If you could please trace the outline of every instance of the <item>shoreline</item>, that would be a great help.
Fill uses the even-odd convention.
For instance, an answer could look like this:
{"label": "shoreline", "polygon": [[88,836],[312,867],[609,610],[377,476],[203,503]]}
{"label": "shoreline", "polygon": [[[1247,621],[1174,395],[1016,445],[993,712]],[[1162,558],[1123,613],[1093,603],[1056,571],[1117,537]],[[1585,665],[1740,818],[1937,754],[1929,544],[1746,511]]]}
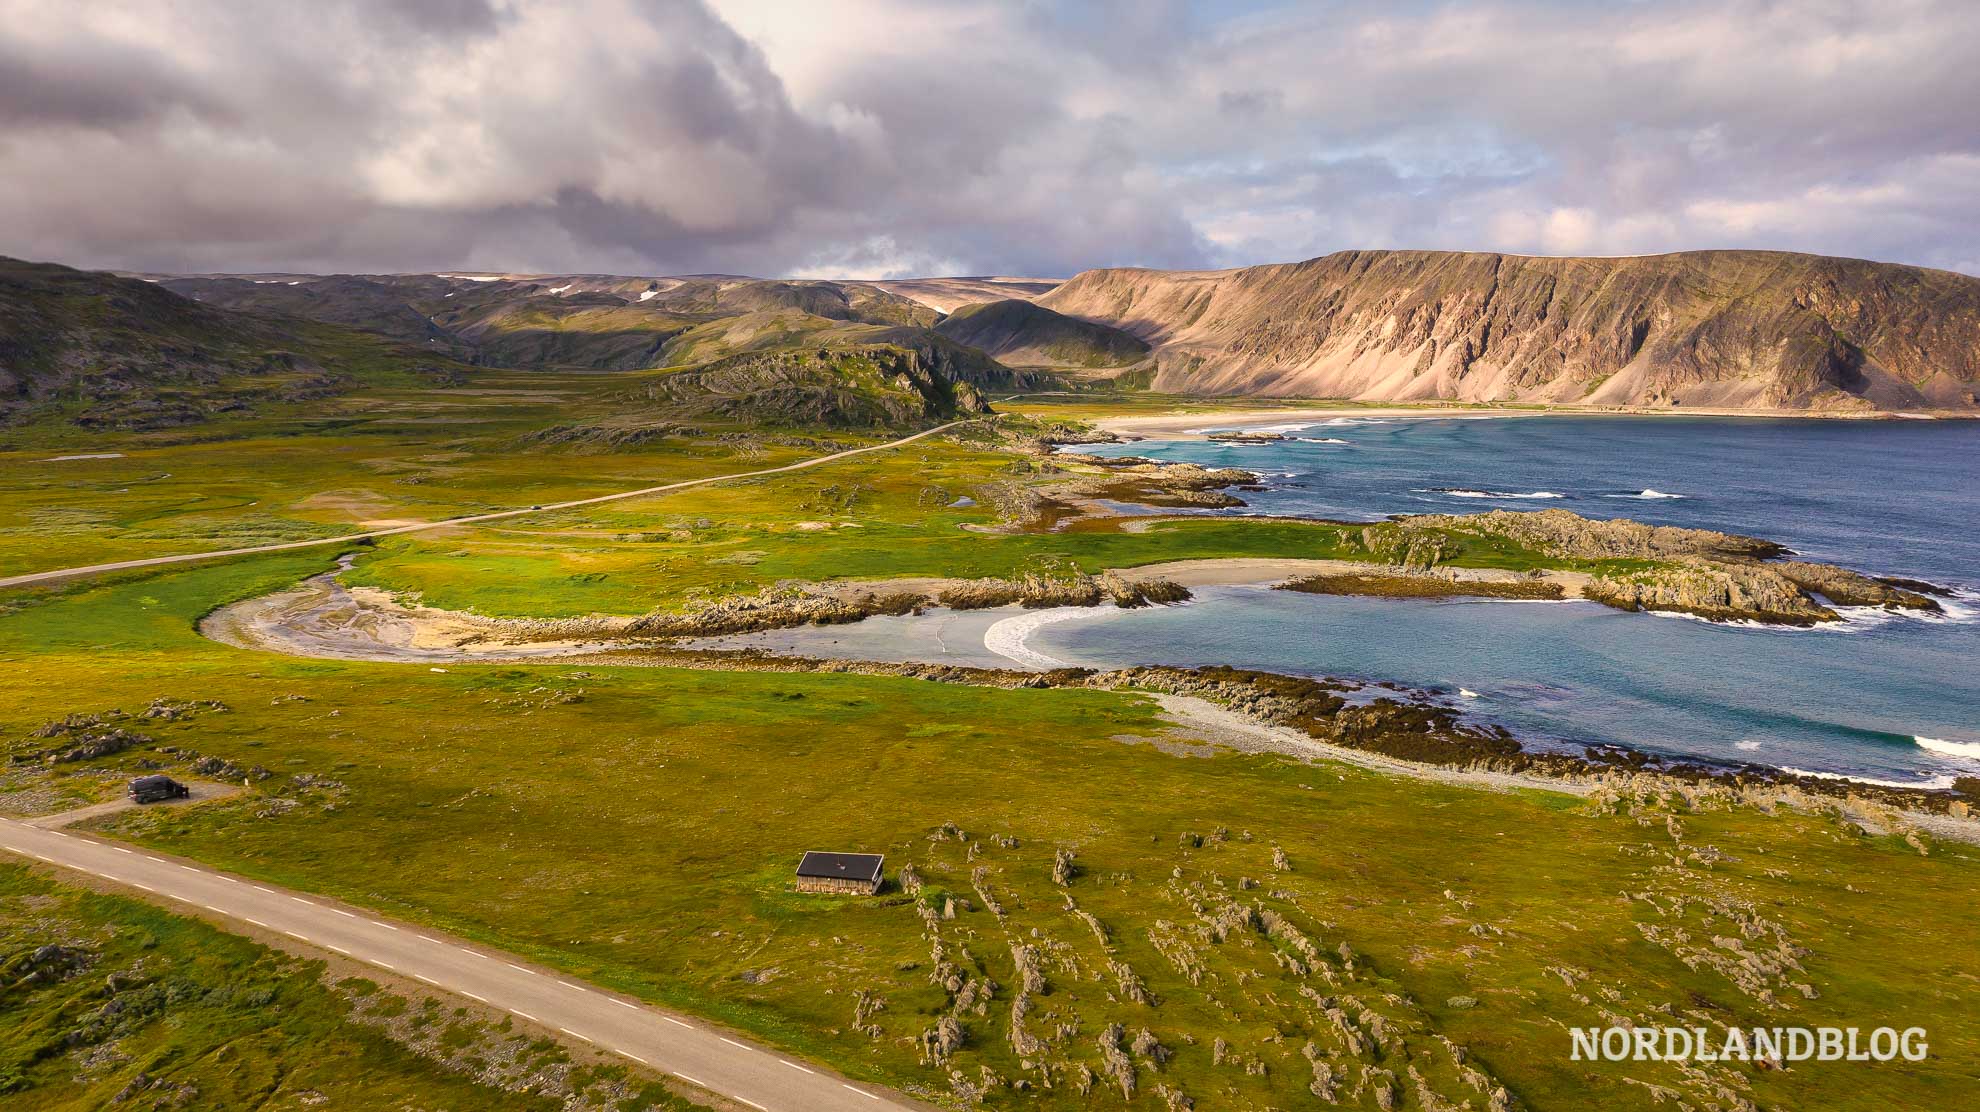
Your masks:
{"label": "shoreline", "polygon": [[[231,604],[208,615],[197,627],[202,635],[237,648],[303,657],[417,665],[528,664],[588,664],[807,672],[851,672],[914,676],[968,684],[1012,687],[1093,686],[1085,679],[1141,674],[1181,677],[1191,670],[1157,666],[1100,673],[1047,658],[993,668],[926,662],[814,657],[755,649],[684,647],[680,642],[706,639],[597,635],[553,640],[505,640],[502,620],[402,603],[382,590],[341,588],[332,572],[307,579],[292,589]],[[1834,805],[1892,809],[1934,835],[1980,844],[1980,823],[1948,812],[1962,806],[1949,789],[1890,785],[1836,774],[1809,774],[1767,765],[1740,766],[1657,756],[1617,745],[1614,758],[1598,761],[1528,748],[1499,731],[1512,752],[1441,762],[1334,744],[1260,715],[1197,699],[1217,714],[1193,718],[1227,732],[1237,722],[1256,739],[1297,737],[1304,756],[1341,760],[1389,773],[1501,788],[1512,786],[1571,792],[1613,773],[1685,784],[1762,784]],[[1157,571],[1193,586],[1269,586],[1281,575],[1324,569],[1342,562],[1283,558],[1213,558],[1152,565],[1135,571]],[[1421,697],[1426,694],[1384,684],[1307,680],[1275,673],[1203,668],[1276,682],[1383,690],[1379,698]],[[1104,601],[1090,607],[1020,610],[997,624],[1067,611],[1068,617],[1109,609]],[[886,583],[847,583],[837,589],[870,593]],[[1127,682],[1123,688],[1152,696],[1162,694]],[[986,642],[986,652],[1011,659]],[[1435,730],[1421,739],[1434,748]]]}
{"label": "shoreline", "polygon": [[1615,407],[1570,408],[1554,406],[1532,408],[1483,404],[1361,406],[1344,404],[1322,405],[1300,408],[1266,409],[1245,406],[1158,414],[1122,414],[1084,419],[1097,429],[1123,439],[1188,441],[1207,440],[1206,434],[1190,430],[1204,428],[1240,430],[1262,426],[1314,423],[1339,418],[1361,418],[1373,420],[1502,419],[1535,417],[1710,418],[1780,420],[1927,421],[1980,419],[1980,414],[1948,411],[1925,413],[1715,409],[1711,408],[1662,409]]}

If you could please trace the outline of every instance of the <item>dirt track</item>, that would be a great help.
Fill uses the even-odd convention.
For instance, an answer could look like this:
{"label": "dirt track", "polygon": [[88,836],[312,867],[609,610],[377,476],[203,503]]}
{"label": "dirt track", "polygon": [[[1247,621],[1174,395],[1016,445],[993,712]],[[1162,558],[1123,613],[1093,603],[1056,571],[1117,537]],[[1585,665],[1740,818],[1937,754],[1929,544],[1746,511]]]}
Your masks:
{"label": "dirt track", "polygon": [[778,467],[695,479],[577,500],[399,526],[318,539],[205,552],[179,554],[44,571],[0,578],[0,588],[34,585],[114,571],[245,555],[347,544],[356,541],[563,510],[674,491],[728,481],[786,473],[819,466],[850,457],[899,447],[969,423],[974,420],[952,422],[886,443],[841,451]]}

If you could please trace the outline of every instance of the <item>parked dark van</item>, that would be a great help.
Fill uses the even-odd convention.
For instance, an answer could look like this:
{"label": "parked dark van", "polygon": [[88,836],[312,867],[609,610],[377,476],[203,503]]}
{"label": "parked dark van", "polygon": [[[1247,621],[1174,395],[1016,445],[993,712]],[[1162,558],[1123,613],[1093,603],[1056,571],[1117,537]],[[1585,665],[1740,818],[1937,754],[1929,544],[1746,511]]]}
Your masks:
{"label": "parked dark van", "polygon": [[139,804],[190,797],[190,788],[166,775],[154,774],[133,779],[129,785],[128,793],[131,800]]}

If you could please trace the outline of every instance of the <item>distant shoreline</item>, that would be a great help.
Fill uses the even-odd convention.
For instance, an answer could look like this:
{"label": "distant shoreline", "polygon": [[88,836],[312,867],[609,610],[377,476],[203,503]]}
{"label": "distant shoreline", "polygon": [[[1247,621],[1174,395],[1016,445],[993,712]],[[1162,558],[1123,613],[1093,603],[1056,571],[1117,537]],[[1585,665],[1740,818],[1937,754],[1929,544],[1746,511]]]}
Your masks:
{"label": "distant shoreline", "polygon": [[1096,428],[1118,436],[1168,440],[1207,440],[1199,428],[1240,429],[1342,418],[1398,419],[1403,418],[1430,419],[1443,418],[1504,419],[1528,417],[1688,417],[1870,421],[1927,421],[1980,419],[1980,414],[1944,412],[1910,414],[1886,411],[1849,413],[1783,410],[1604,408],[1519,407],[1486,405],[1370,406],[1334,404],[1302,408],[1266,409],[1243,407],[1160,414],[1124,414],[1089,419]]}

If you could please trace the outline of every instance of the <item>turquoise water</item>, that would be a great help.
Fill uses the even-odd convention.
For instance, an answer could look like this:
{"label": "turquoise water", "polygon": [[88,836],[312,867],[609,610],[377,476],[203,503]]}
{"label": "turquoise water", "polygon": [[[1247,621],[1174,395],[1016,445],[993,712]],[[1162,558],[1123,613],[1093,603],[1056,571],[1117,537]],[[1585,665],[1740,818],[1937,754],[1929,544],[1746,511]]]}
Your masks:
{"label": "turquoise water", "polygon": [[1947,784],[1955,774],[1980,774],[1980,423],[1549,417],[1544,418],[1343,420],[1281,431],[1306,439],[1263,445],[1148,441],[1082,450],[1241,467],[1267,474],[1268,491],[1243,494],[1250,506],[1230,512],[1374,520],[1388,514],[1563,507],[1582,514],[1749,533],[1786,543],[1802,555],[1874,573],[1911,576],[1962,590],[1938,620],[1859,613],[1839,627],[1803,631],[1723,626],[1679,618],[1625,614],[1592,604],[1338,598],[1243,588],[1204,589],[1192,605],[1041,625],[1025,641],[1029,649],[1082,665],[1214,663],[1402,682],[1447,691],[1457,704],[1534,742],[1622,744],[1657,752],[1912,784]]}

